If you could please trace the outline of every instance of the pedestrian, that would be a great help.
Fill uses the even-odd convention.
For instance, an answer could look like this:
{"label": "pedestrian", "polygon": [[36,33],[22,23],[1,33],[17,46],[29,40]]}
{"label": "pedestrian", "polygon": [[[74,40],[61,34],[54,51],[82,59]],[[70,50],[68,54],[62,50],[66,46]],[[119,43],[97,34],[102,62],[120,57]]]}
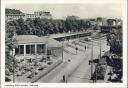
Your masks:
{"label": "pedestrian", "polygon": [[65,76],[64,74],[63,76],[63,81],[65,82],[66,81]]}
{"label": "pedestrian", "polygon": [[68,58],[68,62],[71,62],[70,58],[69,60]]}
{"label": "pedestrian", "polygon": [[85,52],[86,50],[86,45],[85,47]]}

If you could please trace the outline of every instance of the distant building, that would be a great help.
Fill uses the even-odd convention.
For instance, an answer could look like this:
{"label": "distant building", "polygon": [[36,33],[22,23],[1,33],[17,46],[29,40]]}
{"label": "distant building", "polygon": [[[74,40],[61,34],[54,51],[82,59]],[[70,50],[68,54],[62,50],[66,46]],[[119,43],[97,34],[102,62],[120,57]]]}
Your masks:
{"label": "distant building", "polygon": [[51,19],[52,17],[51,13],[50,12],[42,11],[37,11],[39,12],[34,12],[34,13],[37,19],[38,18],[42,18]]}
{"label": "distant building", "polygon": [[89,19],[90,22],[92,26],[96,26],[97,24],[97,23],[96,19]]}
{"label": "distant building", "polygon": [[102,26],[103,24],[103,18],[99,17],[97,19],[97,26]]}
{"label": "distant building", "polygon": [[71,20],[79,20],[79,17],[77,16],[67,16],[66,19]]}
{"label": "distant building", "polygon": [[108,25],[109,26],[116,26],[117,24],[117,19],[107,19]]}
{"label": "distant building", "polygon": [[6,16],[5,20],[8,21],[19,20],[17,19],[23,18],[24,20],[25,14],[6,14]]}
{"label": "distant building", "polygon": [[116,19],[112,18],[114,19],[101,18],[97,18],[97,25],[100,26],[115,26],[123,24],[122,23],[121,19],[114,18]]}
{"label": "distant building", "polygon": [[25,14],[24,20],[25,18],[25,20],[29,18],[33,20],[37,17],[36,16],[35,14]]}
{"label": "distant building", "polygon": [[47,19],[51,19],[52,17],[51,13],[50,12],[42,11],[37,11],[39,12],[34,12],[34,14],[27,14],[23,13],[17,14],[6,14],[6,21],[10,21],[17,20],[21,18],[25,20],[29,18],[33,20],[36,18],[39,18],[44,19],[42,18]]}
{"label": "distant building", "polygon": [[108,24],[107,19],[105,18],[98,17],[97,20],[97,26],[107,26]]}
{"label": "distant building", "polygon": [[109,26],[121,26],[122,24],[122,20],[120,19],[115,18],[117,19],[107,19],[108,25]]}

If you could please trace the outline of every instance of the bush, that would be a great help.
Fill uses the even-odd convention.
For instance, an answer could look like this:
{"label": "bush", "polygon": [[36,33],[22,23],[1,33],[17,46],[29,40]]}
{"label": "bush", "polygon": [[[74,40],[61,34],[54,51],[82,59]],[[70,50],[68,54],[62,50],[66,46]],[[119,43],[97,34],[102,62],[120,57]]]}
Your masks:
{"label": "bush", "polygon": [[50,65],[54,62],[50,61],[46,63],[48,64],[49,65]]}
{"label": "bush", "polygon": [[17,74],[17,76],[22,76],[22,72],[20,71],[18,71]]}
{"label": "bush", "polygon": [[43,65],[39,67],[38,70],[42,70],[48,67],[46,66],[48,65]]}
{"label": "bush", "polygon": [[7,77],[5,77],[5,81],[7,82],[11,81],[11,79]]}
{"label": "bush", "polygon": [[[102,80],[103,80],[106,72],[106,65],[98,65],[98,66],[96,66],[96,69],[94,74],[96,74],[98,80],[99,79],[99,80],[101,79]],[[94,76],[95,76],[95,75]]]}
{"label": "bush", "polygon": [[5,71],[5,75],[6,75],[10,76],[11,74],[9,70],[9,69],[6,68]]}
{"label": "bush", "polygon": [[107,63],[105,58],[101,58],[100,60],[99,58],[99,63],[97,64],[102,65],[106,65]]}
{"label": "bush", "polygon": [[26,77],[29,78],[31,78],[29,79],[33,78],[35,73],[31,73]]}
{"label": "bush", "polygon": [[45,62],[46,60],[46,58],[43,58],[39,61],[41,62]]}

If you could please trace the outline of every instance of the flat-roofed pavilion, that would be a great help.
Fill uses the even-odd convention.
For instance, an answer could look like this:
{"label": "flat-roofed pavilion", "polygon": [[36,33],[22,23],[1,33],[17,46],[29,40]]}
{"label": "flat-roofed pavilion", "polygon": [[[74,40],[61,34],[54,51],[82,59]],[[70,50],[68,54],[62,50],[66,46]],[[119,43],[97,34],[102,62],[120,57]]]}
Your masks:
{"label": "flat-roofed pavilion", "polygon": [[14,55],[21,56],[22,55],[23,56],[36,55],[45,54],[46,52],[46,46],[45,41],[41,38],[37,36],[33,35],[19,35],[15,37],[17,42],[16,43],[16,48],[14,50]]}

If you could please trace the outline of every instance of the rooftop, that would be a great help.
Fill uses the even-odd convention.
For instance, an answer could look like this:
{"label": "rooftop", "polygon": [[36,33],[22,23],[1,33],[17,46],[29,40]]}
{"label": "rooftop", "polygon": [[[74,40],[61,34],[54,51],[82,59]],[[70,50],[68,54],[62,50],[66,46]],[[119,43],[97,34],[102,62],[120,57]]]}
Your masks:
{"label": "rooftop", "polygon": [[25,16],[25,14],[23,13],[19,14],[6,14],[6,16]]}
{"label": "rooftop", "polygon": [[48,47],[62,47],[62,44],[56,40],[48,37],[47,36],[45,37],[41,37],[42,40],[44,40]]}
{"label": "rooftop", "polygon": [[37,36],[33,35],[19,35],[15,36],[15,37],[17,41],[17,44],[21,44],[34,43],[44,43],[45,45],[45,40],[44,40]]}
{"label": "rooftop", "polygon": [[91,30],[87,30],[87,31],[80,32],[68,33],[56,34],[52,34],[48,36],[51,38],[55,38],[62,37],[75,35],[80,34],[87,33],[91,32]]}
{"label": "rooftop", "polygon": [[15,36],[15,37],[17,41],[17,44],[28,44],[32,43],[30,44],[36,43],[47,44],[48,47],[61,47],[62,46],[61,43],[60,43],[57,41],[51,38],[47,37],[40,37],[33,35],[19,35]]}

